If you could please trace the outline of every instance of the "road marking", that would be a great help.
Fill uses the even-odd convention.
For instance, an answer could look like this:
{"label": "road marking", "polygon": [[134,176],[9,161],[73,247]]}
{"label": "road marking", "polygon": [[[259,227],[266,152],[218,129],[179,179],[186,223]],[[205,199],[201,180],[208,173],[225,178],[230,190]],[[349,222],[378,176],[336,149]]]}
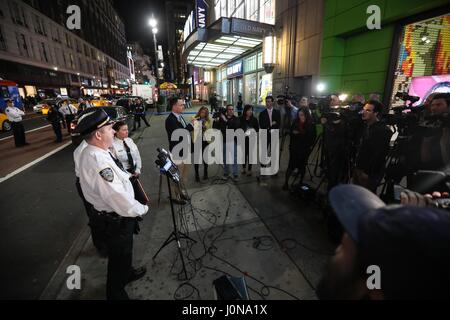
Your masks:
{"label": "road marking", "polygon": [[[44,126],[30,130],[29,130],[24,133],[29,133],[35,131],[45,128],[52,126],[50,125],[46,125]],[[0,139],[0,141],[10,138],[14,137],[12,136],[14,135],[10,135],[10,136],[3,138]]]}
{"label": "road marking", "polygon": [[8,174],[4,177],[0,179],[0,183],[1,183],[18,174],[36,164],[42,161],[47,158],[63,149],[73,143],[71,141],[55,149],[35,160]]}

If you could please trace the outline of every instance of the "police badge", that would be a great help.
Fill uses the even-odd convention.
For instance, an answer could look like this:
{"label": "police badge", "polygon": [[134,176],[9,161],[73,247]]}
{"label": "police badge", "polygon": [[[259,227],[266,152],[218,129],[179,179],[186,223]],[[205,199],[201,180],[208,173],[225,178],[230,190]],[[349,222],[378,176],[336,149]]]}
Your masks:
{"label": "police badge", "polygon": [[114,179],[114,174],[111,168],[107,168],[105,169],[104,169],[99,172],[102,178],[108,182],[112,182]]}

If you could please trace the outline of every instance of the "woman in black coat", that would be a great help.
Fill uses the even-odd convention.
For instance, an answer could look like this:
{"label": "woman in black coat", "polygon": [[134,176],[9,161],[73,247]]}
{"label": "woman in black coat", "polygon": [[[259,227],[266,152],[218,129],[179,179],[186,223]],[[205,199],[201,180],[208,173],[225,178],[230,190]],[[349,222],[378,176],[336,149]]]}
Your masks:
{"label": "woman in black coat", "polygon": [[[244,132],[248,133],[248,130],[254,129],[257,133],[259,130],[259,125],[258,121],[256,117],[254,117],[253,110],[253,105],[245,105],[243,113],[240,119],[240,128],[242,128]],[[245,160],[242,173],[243,175],[247,173],[247,177],[252,175],[252,165],[249,158],[250,152],[249,140],[249,136],[246,135],[245,142]],[[248,168],[248,173],[247,171]]]}
{"label": "woman in black coat", "polygon": [[286,173],[284,187],[283,185],[283,190],[288,190],[288,182],[293,170],[297,168],[301,176],[301,182],[303,179],[308,159],[311,152],[311,147],[313,146],[316,136],[316,129],[310,114],[306,108],[302,108],[298,110],[296,118],[293,121],[290,132],[290,140],[289,153],[290,151],[289,164]]}

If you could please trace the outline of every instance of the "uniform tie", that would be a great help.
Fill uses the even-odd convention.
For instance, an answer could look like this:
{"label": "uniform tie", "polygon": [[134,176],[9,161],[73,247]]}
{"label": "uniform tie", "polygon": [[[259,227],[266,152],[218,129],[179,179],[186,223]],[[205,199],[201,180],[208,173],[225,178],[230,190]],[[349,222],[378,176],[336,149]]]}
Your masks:
{"label": "uniform tie", "polygon": [[129,165],[130,165],[130,167],[129,171],[133,174],[135,173],[135,166],[133,158],[131,154],[131,151],[129,147],[126,143],[124,139],[123,141],[124,147],[126,151]]}

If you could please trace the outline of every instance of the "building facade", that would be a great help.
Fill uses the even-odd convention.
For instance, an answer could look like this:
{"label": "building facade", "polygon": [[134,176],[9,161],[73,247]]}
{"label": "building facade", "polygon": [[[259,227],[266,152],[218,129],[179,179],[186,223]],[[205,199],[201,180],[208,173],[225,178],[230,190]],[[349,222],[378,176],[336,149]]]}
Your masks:
{"label": "building facade", "polygon": [[[114,10],[111,1],[63,1],[33,1],[8,0],[0,2],[0,76],[18,83],[23,96],[40,94],[49,96],[59,94],[77,97],[83,94],[93,94],[109,93],[128,87],[129,71],[127,64],[127,57],[124,25]],[[68,5],[78,5],[81,10],[81,29],[72,31],[67,28],[66,23],[70,15],[66,12]]]}
{"label": "building facade", "polygon": [[[309,0],[212,0],[206,7],[206,24],[204,28],[199,18],[203,17],[197,5],[185,24],[184,34],[184,49],[183,56],[188,64],[193,66],[193,91],[200,94],[202,99],[215,92],[223,104],[230,103],[236,105],[240,95],[245,104],[262,105],[268,95],[278,96],[283,94],[300,95],[310,95],[314,84],[319,76],[320,55],[322,34],[323,8],[323,1]],[[268,67],[266,56],[273,48],[272,68]],[[274,42],[271,47],[265,50],[264,42],[268,39]],[[206,82],[202,74],[207,76]]]}
{"label": "building facade", "polygon": [[184,24],[193,7],[193,1],[185,0],[187,1],[169,1],[165,3],[166,11],[166,25],[168,52],[167,56],[168,66],[169,81],[174,82],[178,84],[182,84],[186,82],[186,73],[182,61],[183,37]]}
{"label": "building facade", "polygon": [[344,92],[348,94],[364,94],[366,98],[372,93],[380,94],[384,103],[390,106],[404,105],[403,101],[395,97],[396,92],[404,92],[420,97],[419,104],[432,92],[438,90],[450,91],[446,84],[450,83],[449,71],[450,65],[450,12],[447,0],[431,0],[427,1],[409,0],[406,6],[403,2],[392,0],[377,1],[381,19],[381,29],[368,29],[367,22],[369,15],[367,11],[369,4],[365,1],[342,2],[331,0],[325,0],[320,80],[325,86],[327,93],[336,92]]}

